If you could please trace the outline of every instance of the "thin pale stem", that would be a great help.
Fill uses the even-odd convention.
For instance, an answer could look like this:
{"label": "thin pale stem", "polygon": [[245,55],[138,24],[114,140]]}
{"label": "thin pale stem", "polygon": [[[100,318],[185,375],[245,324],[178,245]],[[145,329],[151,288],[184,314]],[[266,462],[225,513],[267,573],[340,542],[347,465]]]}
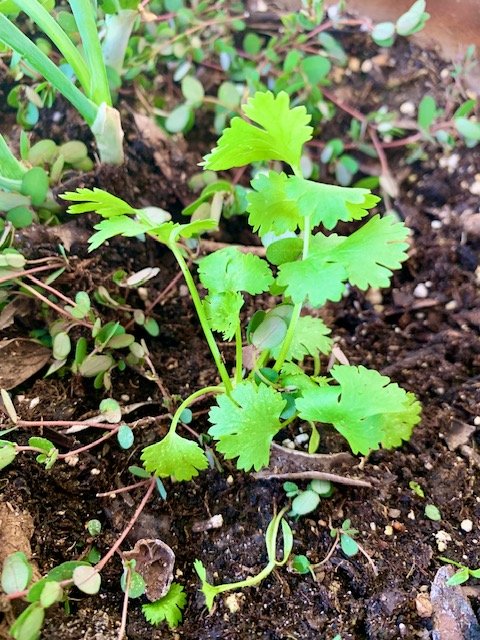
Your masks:
{"label": "thin pale stem", "polygon": [[235,381],[237,385],[242,381],[243,375],[243,349],[241,328],[240,321],[237,325],[235,336],[235,352],[236,356],[235,373]]}
{"label": "thin pale stem", "polygon": [[142,500],[139,504],[135,512],[122,533],[108,552],[95,566],[96,571],[100,572],[116,552],[132,528],[135,524],[146,505],[156,486],[156,478],[151,478],[148,488]]}
{"label": "thin pale stem", "polygon": [[202,329],[218,370],[218,372],[228,394],[233,391],[232,383],[222,359],[221,355],[208,322],[203,305],[197,290],[195,283],[184,258],[179,248],[174,242],[169,245],[179,265],[182,272],[199,319]]}
{"label": "thin pale stem", "polygon": [[169,429],[169,433],[175,432],[177,426],[180,421],[181,416],[184,410],[186,409],[198,399],[211,394],[217,393],[221,393],[225,392],[225,388],[222,386],[208,386],[194,392],[183,401],[176,411],[174,415]]}

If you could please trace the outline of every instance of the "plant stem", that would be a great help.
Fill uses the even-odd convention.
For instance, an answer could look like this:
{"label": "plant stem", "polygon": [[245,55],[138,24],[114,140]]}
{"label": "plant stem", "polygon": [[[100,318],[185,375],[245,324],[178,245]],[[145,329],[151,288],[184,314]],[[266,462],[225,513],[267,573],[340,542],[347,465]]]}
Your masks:
{"label": "plant stem", "polygon": [[136,522],[146,505],[150,497],[156,486],[156,479],[152,478],[145,494],[142,500],[138,506],[135,512],[122,533],[104,557],[95,566],[96,571],[100,573],[103,568],[113,556]]}
{"label": "plant stem", "polygon": [[91,81],[91,76],[85,61],[72,41],[59,24],[38,0],[15,0],[15,4],[27,14],[30,18],[53,42],[71,67],[80,84],[87,95],[90,89]]}
{"label": "plant stem", "polygon": [[95,12],[91,0],[68,0],[74,16],[82,42],[83,50],[91,76],[91,86],[87,93],[92,100],[99,106],[103,103],[111,107],[112,103],[107,74],[97,28]]}
{"label": "plant stem", "polygon": [[242,381],[243,375],[243,350],[242,339],[241,326],[239,321],[236,328],[235,337],[235,353],[236,357],[235,372],[235,381],[237,385]]}
{"label": "plant stem", "polygon": [[139,14],[136,10],[120,10],[117,14],[107,15],[105,18],[106,31],[102,46],[104,61],[107,66],[115,70],[118,75],[122,73],[125,55],[129,40],[136,19]]}
{"label": "plant stem", "polygon": [[32,67],[36,72],[40,74],[49,82],[78,110],[89,126],[93,124],[97,115],[98,108],[96,104],[82,93],[52,61],[17,27],[4,15],[0,13],[0,40],[23,57]]}
{"label": "plant stem", "polygon": [[221,393],[225,392],[225,388],[222,386],[209,386],[198,390],[186,398],[181,404],[176,411],[174,415],[169,429],[169,433],[175,432],[177,426],[180,420],[181,415],[183,411],[196,401],[200,397],[213,393]]}
{"label": "plant stem", "polygon": [[227,394],[231,393],[233,389],[232,383],[222,359],[221,355],[208,322],[203,305],[197,290],[195,283],[184,258],[178,246],[175,242],[169,242],[169,246],[176,259],[183,274],[199,319],[203,331],[207,342],[217,367],[218,372],[223,383]]}
{"label": "plant stem", "polygon": [[[273,368],[276,371],[280,371],[284,363],[293,340],[298,322],[303,306],[303,302],[296,304],[293,309],[291,319],[280,352]],[[311,231],[311,220],[310,216],[306,216],[305,221],[303,241],[303,247],[302,260],[308,259]]]}

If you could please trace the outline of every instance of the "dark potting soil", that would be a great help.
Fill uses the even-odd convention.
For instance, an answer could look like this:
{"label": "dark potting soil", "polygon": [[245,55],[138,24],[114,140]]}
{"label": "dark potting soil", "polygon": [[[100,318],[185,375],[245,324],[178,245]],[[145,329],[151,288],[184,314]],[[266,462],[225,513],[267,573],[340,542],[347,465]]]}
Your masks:
{"label": "dark potting soil", "polygon": [[[263,535],[275,509],[287,503],[281,481],[256,480],[220,458],[222,471],[210,470],[189,483],[166,483],[168,500],[152,499],[122,548],[130,548],[138,538],[161,538],[176,553],[176,580],[184,585],[189,597],[183,624],[175,630],[147,625],[138,600],[131,601],[127,629],[128,639],[237,640],[331,639],[339,633],[343,640],[364,639],[428,638],[433,621],[415,606],[418,594],[428,589],[444,554],[476,569],[480,563],[479,431],[466,430],[480,413],[480,277],[478,267],[480,232],[471,222],[479,200],[470,189],[480,173],[480,151],[460,147],[448,156],[430,146],[423,159],[407,166],[402,151],[388,152],[391,169],[401,190],[393,205],[412,230],[410,259],[394,277],[391,290],[365,295],[353,289],[340,303],[327,306],[324,314],[349,362],[379,369],[422,400],[423,418],[410,441],[397,450],[372,453],[359,473],[373,480],[371,490],[338,486],[332,498],[322,501],[317,511],[292,523],[295,554],[304,554],[315,564],[325,558],[333,542],[328,530],[348,517],[360,532],[358,540],[372,561],[361,554],[348,559],[339,549],[312,575],[300,575],[288,567],[276,571],[258,587],[219,597],[214,611],[208,615],[192,565],[196,558],[202,559],[212,583],[231,582],[259,572],[267,562]],[[164,435],[168,422],[158,386],[133,370],[114,375],[113,396],[126,404],[145,403],[128,416],[129,421],[156,418],[137,430],[134,448],[123,452],[113,441],[80,457],[75,467],[60,463],[48,472],[24,455],[1,474],[0,500],[33,518],[32,552],[41,574],[65,560],[78,558],[94,544],[105,554],[130,518],[142,496],[142,489],[110,499],[95,495],[132,483],[127,467],[138,462],[141,449]],[[214,141],[214,133],[179,141],[148,137],[126,114],[128,161],[123,168],[102,168],[85,176],[71,175],[59,190],[95,185],[109,190],[136,205],[160,205],[177,213],[193,197],[185,183]],[[161,330],[158,339],[147,339],[151,357],[165,389],[181,396],[215,379],[216,374],[191,305],[180,282],[154,311]],[[432,92],[443,105],[450,87],[439,82],[443,62],[407,43],[399,43],[390,53],[372,63],[371,72],[353,76],[337,91],[365,112],[384,103],[394,107]],[[103,285],[115,293],[111,278],[116,269],[135,271],[147,266],[160,266],[160,273],[148,284],[151,301],[178,273],[172,258],[156,243],[114,240],[99,252],[87,254],[84,229],[91,228],[93,216],[80,219],[69,269],[54,285],[69,294]],[[93,598],[72,592],[70,617],[54,607],[49,611],[42,637],[49,640],[115,639],[124,598],[120,588],[121,562],[117,556],[104,569],[101,593]],[[18,414],[24,419],[80,419],[95,412],[102,397],[87,380],[69,375],[63,378],[37,376],[16,389]],[[85,138],[85,128],[58,102],[59,118],[46,111],[34,134],[55,139]],[[55,228],[29,230],[20,235],[30,258],[55,254]],[[45,326],[40,307],[4,332],[9,337],[28,337],[30,330]],[[215,239],[248,243],[249,236],[242,219],[227,222]],[[191,527],[217,514],[224,518],[222,527],[197,533]],[[340,116],[320,138],[327,140],[344,131],[349,119]],[[195,406],[195,430],[206,430],[207,401]],[[99,518],[104,529],[94,542],[84,527],[90,518]],[[88,431],[68,437],[72,449],[96,437]],[[437,505],[442,521],[430,521],[424,514],[426,504]],[[413,480],[423,488],[425,499],[414,493],[409,485]],[[475,524],[468,534],[459,525],[466,518]],[[327,433],[321,446],[339,443]],[[227,364],[232,358],[231,347],[222,347]],[[365,163],[365,173],[379,169]],[[471,599],[477,614],[480,601]],[[106,318],[117,317],[107,309]]]}

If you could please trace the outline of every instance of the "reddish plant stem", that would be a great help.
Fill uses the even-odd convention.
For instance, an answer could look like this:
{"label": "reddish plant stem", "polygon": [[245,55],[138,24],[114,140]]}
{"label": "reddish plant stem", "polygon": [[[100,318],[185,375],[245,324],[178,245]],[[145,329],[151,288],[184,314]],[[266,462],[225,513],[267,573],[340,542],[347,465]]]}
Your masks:
{"label": "reddish plant stem", "polygon": [[74,455],[78,455],[96,447],[103,442],[107,440],[117,434],[119,430],[119,427],[116,427],[100,438],[97,439],[93,442],[80,448],[72,450],[64,454],[60,454],[57,459],[65,459]]}
{"label": "reddish plant stem", "polygon": [[75,306],[75,302],[70,298],[66,296],[59,291],[32,275],[28,273],[28,277],[33,283],[51,293],[57,297],[61,299],[71,306]]}
{"label": "reddish plant stem", "polygon": [[[182,277],[182,273],[180,271],[161,292],[157,296],[154,301],[148,304],[144,312],[148,315],[154,308],[158,304],[165,298],[176,285]],[[126,330],[130,329],[134,324],[133,317],[125,326]]]}
{"label": "reddish plant stem", "polygon": [[96,571],[100,572],[116,552],[136,522],[146,505],[156,485],[156,478],[151,478],[148,488],[142,500],[138,506],[135,512],[122,533],[108,552],[95,566]]}
{"label": "reddish plant stem", "polygon": [[129,491],[149,483],[150,479],[144,480],[125,487],[107,492],[101,493],[97,493],[95,497],[108,497]]}
{"label": "reddish plant stem", "polygon": [[0,284],[7,282],[16,278],[27,276],[33,273],[45,272],[53,269],[62,265],[59,264],[55,265],[49,265],[40,267],[36,267],[22,271],[16,272],[12,274],[0,278]]}
{"label": "reddish plant stem", "polygon": [[382,175],[389,175],[390,171],[388,161],[385,152],[379,139],[377,133],[373,127],[368,128],[369,135],[375,148],[378,157],[380,162]]}
{"label": "reddish plant stem", "polygon": [[115,425],[110,425],[106,423],[91,420],[79,421],[81,420],[74,421],[60,420],[54,421],[46,420],[32,421],[18,420],[15,426],[25,428],[50,427],[63,427],[82,426],[96,428],[100,428],[105,430],[109,429],[114,430],[119,428]]}
{"label": "reddish plant stem", "polygon": [[90,329],[93,328],[91,324],[73,317],[66,311],[54,303],[49,300],[49,299],[39,292],[25,283],[20,281],[19,281],[16,276],[13,280],[18,286],[23,288],[57,312],[58,314],[63,316],[74,322],[78,325],[81,325]]}
{"label": "reddish plant stem", "polygon": [[341,100],[333,93],[323,87],[322,87],[321,91],[324,96],[339,108],[358,120],[363,123],[367,120],[366,116],[356,108],[346,103]]}

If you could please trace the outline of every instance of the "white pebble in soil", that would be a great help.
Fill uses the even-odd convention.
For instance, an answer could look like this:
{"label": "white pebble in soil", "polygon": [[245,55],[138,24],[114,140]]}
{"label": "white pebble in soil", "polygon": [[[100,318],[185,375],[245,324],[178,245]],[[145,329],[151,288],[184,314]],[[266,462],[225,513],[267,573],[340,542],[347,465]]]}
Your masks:
{"label": "white pebble in soil", "polygon": [[427,286],[423,283],[419,283],[415,288],[413,292],[414,297],[421,299],[424,299],[428,297],[429,293]]}
{"label": "white pebble in soil", "polygon": [[461,527],[462,530],[468,533],[472,531],[473,527],[473,523],[472,520],[468,519],[464,519],[461,523],[460,527]]}

